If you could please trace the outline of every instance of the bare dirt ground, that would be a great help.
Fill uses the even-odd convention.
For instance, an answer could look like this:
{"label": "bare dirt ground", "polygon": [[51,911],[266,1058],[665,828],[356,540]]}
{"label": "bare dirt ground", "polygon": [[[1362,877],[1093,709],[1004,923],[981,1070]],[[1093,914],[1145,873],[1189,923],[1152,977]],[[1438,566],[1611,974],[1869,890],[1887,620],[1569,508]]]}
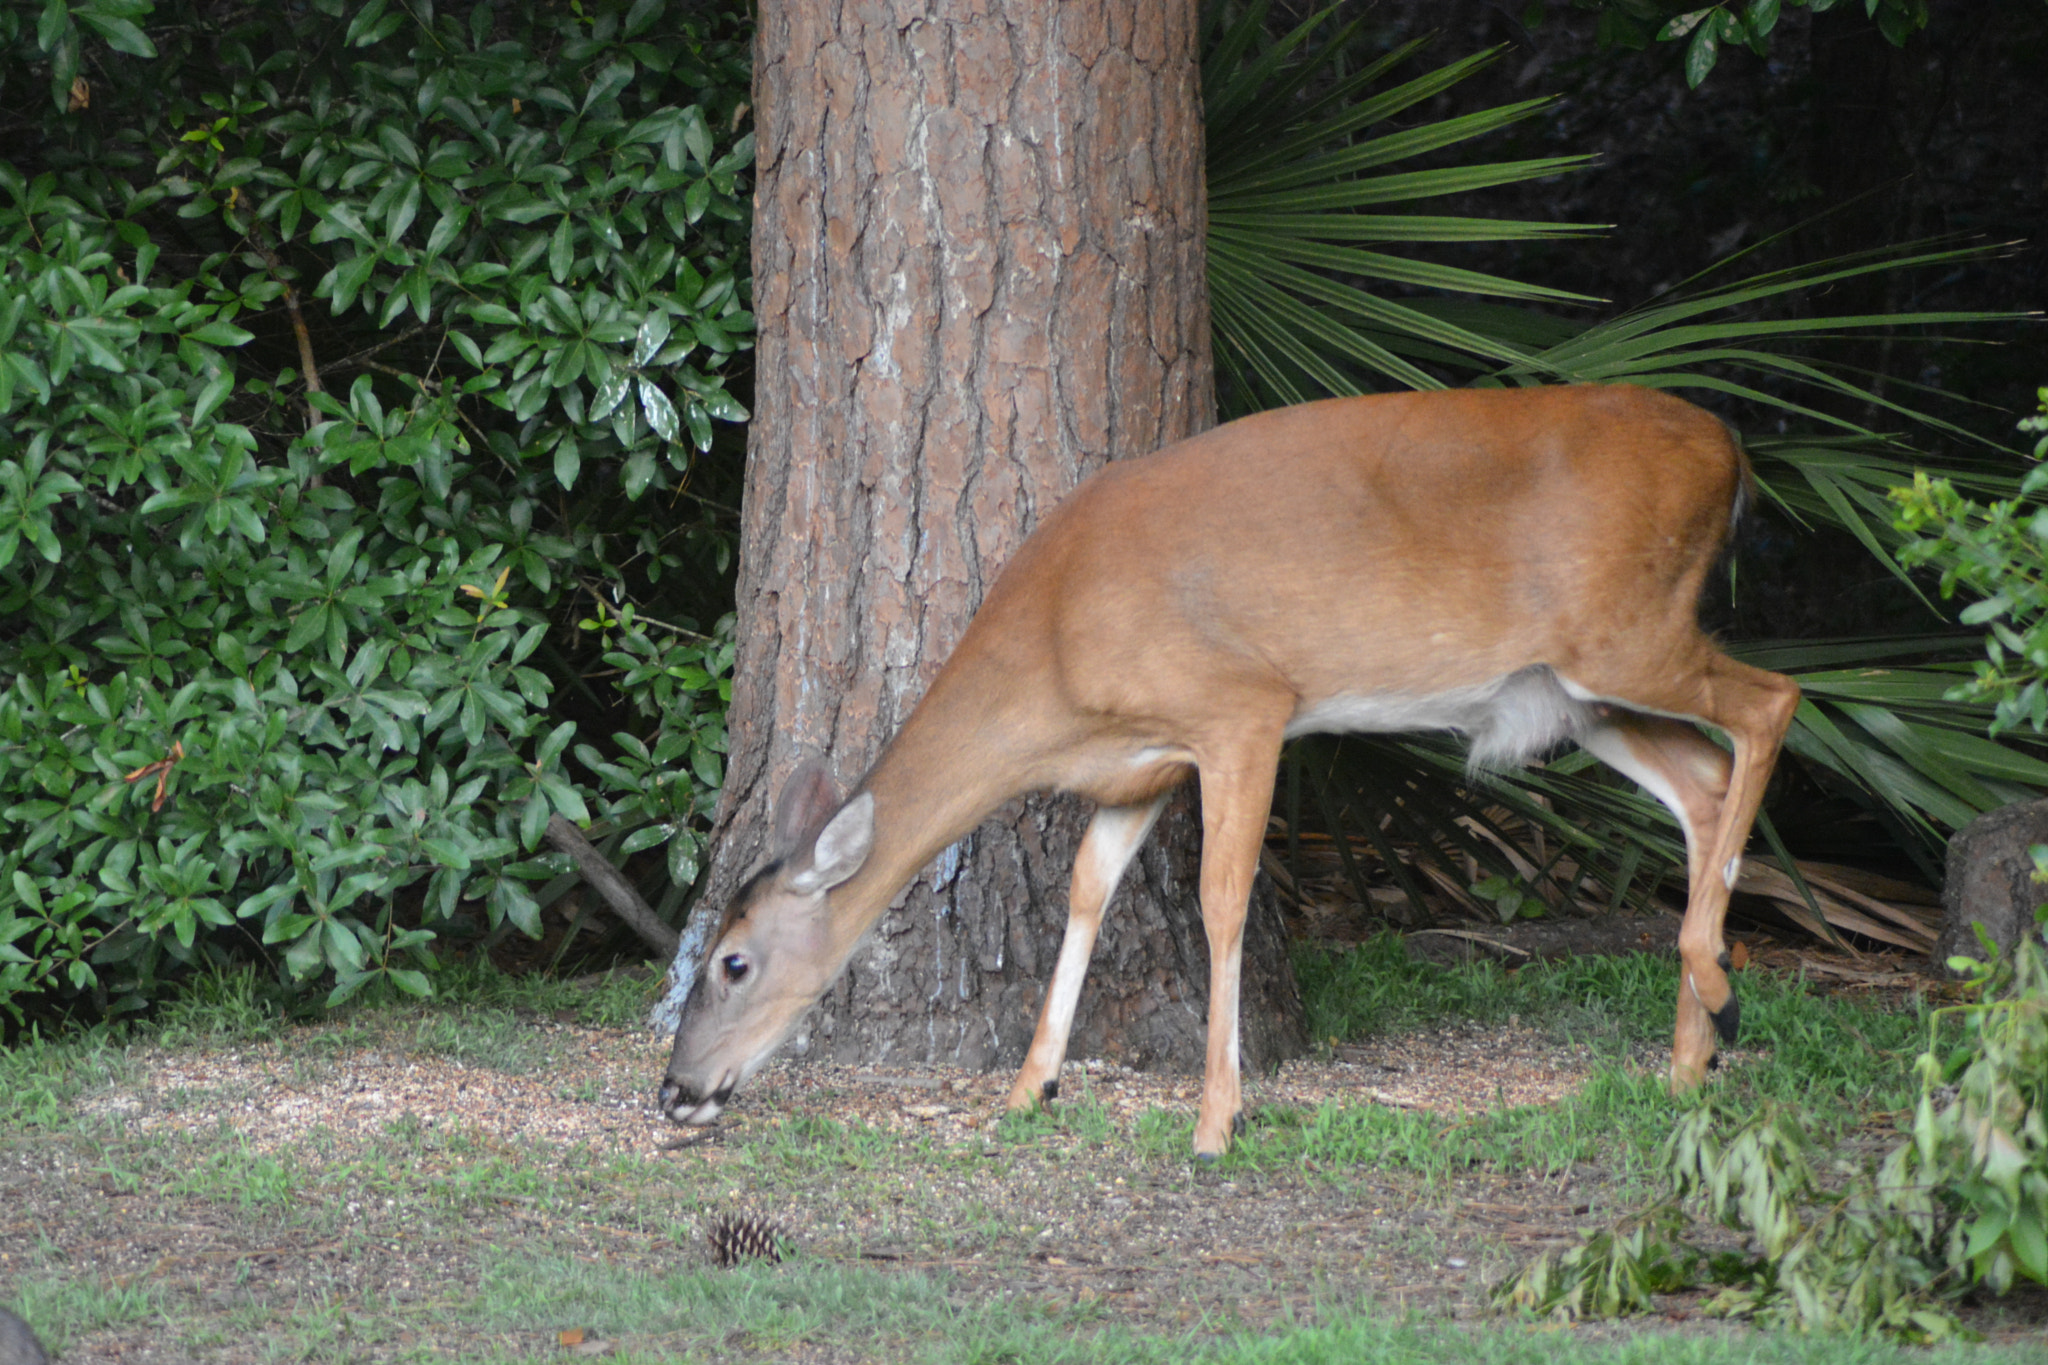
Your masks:
{"label": "bare dirt ground", "polygon": [[[529,1015],[516,1028],[545,1064],[527,1070],[454,1059],[400,1036],[347,1043],[289,1031],[257,1045],[134,1052],[128,1082],[86,1095],[75,1122],[44,1143],[0,1134],[0,1286],[32,1270],[155,1294],[178,1333],[142,1324],[103,1329],[69,1341],[65,1362],[259,1361],[277,1358],[264,1324],[313,1305],[339,1325],[341,1359],[557,1351],[551,1334],[509,1331],[491,1339],[437,1325],[509,1255],[557,1256],[587,1265],[662,1273],[711,1262],[704,1235],[714,1218],[739,1211],[764,1216],[811,1262],[941,1275],[956,1298],[1159,1332],[1201,1323],[1263,1327],[1362,1302],[1460,1319],[1483,1312],[1485,1286],[1521,1260],[1619,1212],[1630,1195],[1609,1171],[1579,1165],[1541,1178],[1472,1170],[1433,1185],[1399,1170],[1196,1169],[1184,1157],[1185,1132],[1161,1138],[1161,1115],[1191,1117],[1199,1081],[1074,1062],[1063,1079],[1063,1120],[1022,1129],[1002,1115],[1008,1077],[923,1068],[771,1064],[712,1130],[679,1130],[655,1116],[652,1093],[668,1050],[664,1041]],[[1593,1051],[1513,1022],[1383,1039],[1247,1081],[1247,1107],[1312,1112],[1326,1100],[1367,1101],[1425,1116],[1443,1133],[1500,1105],[1553,1105],[1586,1081]],[[734,1342],[717,1359],[876,1359],[814,1342]],[[2048,1302],[2008,1303],[1981,1324],[1997,1336],[2042,1332]],[[1866,962],[1856,986],[1896,987],[1902,972]],[[1675,1296],[1660,1322],[1695,1322],[1699,1300]],[[383,1323],[381,1334],[349,1344],[364,1323]]]}
{"label": "bare dirt ground", "polygon": [[[220,1318],[218,1361],[264,1358],[258,1340],[235,1341],[254,1311],[324,1296],[341,1304],[442,1295],[492,1250],[533,1238],[580,1258],[664,1266],[709,1259],[702,1232],[721,1211],[762,1212],[807,1256],[889,1269],[942,1271],[965,1296],[1036,1300],[1061,1311],[1092,1306],[1130,1326],[1167,1328],[1218,1317],[1250,1326],[1367,1296],[1394,1306],[1469,1312],[1507,1255],[1562,1244],[1598,1204],[1605,1178],[1579,1171],[1541,1182],[1474,1175],[1450,1191],[1424,1192],[1413,1178],[1195,1171],[1179,1153],[1133,1156],[1142,1115],[1193,1112],[1198,1081],[1074,1063],[1063,1085],[1092,1122],[1011,1142],[998,1135],[1006,1076],[773,1063],[712,1130],[678,1130],[653,1114],[652,1091],[667,1050],[657,1039],[535,1020],[567,1067],[529,1076],[373,1046],[311,1058],[290,1039],[216,1052],[156,1051],[137,1055],[139,1083],[89,1097],[80,1118],[111,1124],[106,1142],[80,1137],[0,1152],[0,1282],[54,1259],[76,1276],[167,1293],[184,1312]],[[440,1174],[457,1181],[478,1152],[558,1152],[579,1173],[621,1157],[666,1164],[685,1193],[668,1229],[598,1199],[582,1210],[523,1206],[516,1193],[486,1200],[460,1230],[414,1216],[370,1181],[338,1211],[244,1204],[197,1180],[188,1195],[123,1165],[122,1146],[166,1139],[188,1156],[238,1134],[244,1156],[365,1171],[403,1159],[410,1190]],[[1368,1100],[1458,1120],[1496,1105],[1551,1103],[1583,1081],[1590,1057],[1521,1027],[1452,1030],[1344,1050],[1343,1059],[1248,1080],[1247,1103],[1311,1110],[1328,1098]],[[789,1134],[825,1141],[841,1169],[835,1178],[762,1192],[763,1150]],[[67,1362],[185,1360],[151,1331],[113,1330],[73,1343]]]}

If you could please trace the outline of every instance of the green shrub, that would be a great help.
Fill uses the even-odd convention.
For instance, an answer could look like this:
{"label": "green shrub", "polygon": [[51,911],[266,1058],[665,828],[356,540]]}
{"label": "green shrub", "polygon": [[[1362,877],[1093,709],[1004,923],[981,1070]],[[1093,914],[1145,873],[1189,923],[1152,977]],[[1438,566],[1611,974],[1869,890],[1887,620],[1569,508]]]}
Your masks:
{"label": "green shrub", "polygon": [[421,994],[453,928],[470,939],[504,922],[537,932],[536,884],[557,871],[536,849],[549,816],[605,821],[623,853],[664,849],[671,911],[696,874],[703,824],[721,778],[731,627],[721,620],[733,526],[717,504],[747,411],[728,382],[751,342],[744,257],[745,37],[730,20],[663,13],[663,3],[265,6],[227,12],[189,0],[0,9],[0,93],[41,106],[41,123],[0,161],[0,803],[12,836],[0,854],[0,1007],[138,1009],[182,966],[255,953],[337,1002],[376,979]]}
{"label": "green shrub", "polygon": [[[1724,1286],[1707,1311],[1809,1330],[1881,1330],[1921,1341],[1945,1337],[1957,1329],[1946,1303],[1978,1285],[2003,1294],[2018,1277],[2048,1284],[2048,958],[2036,933],[2024,939],[2010,960],[1989,965],[1958,957],[1952,965],[1970,971],[1973,1001],[1931,1013],[1929,1046],[1920,1059],[1920,1094],[1909,1133],[1881,1158],[1852,1165],[1848,1179],[1834,1183],[1797,1110],[1773,1103],[1742,1113],[1720,1100],[1702,1102],[1680,1122],[1663,1154],[1673,1193],[1657,1205],[1592,1234],[1580,1247],[1530,1263],[1494,1290],[1497,1303],[1562,1317],[1610,1316],[1647,1309],[1653,1294],[1713,1281]],[[1687,1239],[1689,1207],[1746,1238],[1745,1252],[1712,1255]]]}
{"label": "green shrub", "polygon": [[[1904,565],[1938,567],[1944,598],[1964,587],[1979,597],[1959,614],[1964,625],[1989,625],[1985,660],[1979,662],[1975,679],[1950,691],[1951,699],[1996,702],[1992,736],[2024,721],[2039,733],[2048,727],[2048,541],[2048,510],[2031,502],[2048,483],[2048,463],[2037,463],[2022,480],[2018,497],[1981,507],[1957,491],[1949,479],[1916,472],[1912,487],[1892,490],[1897,528],[1910,537],[1897,556]],[[2021,431],[2040,434],[2032,454],[2037,461],[2048,458],[2048,386],[2039,391],[2041,414],[2018,423]]]}
{"label": "green shrub", "polygon": [[[2039,933],[2024,936],[2011,959],[1987,964],[1964,958],[1952,959],[1950,966],[1969,971],[1980,1000],[1941,1013],[1960,1017],[1963,1039],[1944,1056],[1932,1048],[1922,1057],[1923,1093],[1914,1119],[1913,1143],[1901,1160],[1901,1176],[1937,1190],[1953,1217],[1945,1253],[1949,1266],[2002,1294],[2017,1276],[2048,1285],[2048,962]],[[2036,912],[2037,923],[2048,924],[2048,907]]]}

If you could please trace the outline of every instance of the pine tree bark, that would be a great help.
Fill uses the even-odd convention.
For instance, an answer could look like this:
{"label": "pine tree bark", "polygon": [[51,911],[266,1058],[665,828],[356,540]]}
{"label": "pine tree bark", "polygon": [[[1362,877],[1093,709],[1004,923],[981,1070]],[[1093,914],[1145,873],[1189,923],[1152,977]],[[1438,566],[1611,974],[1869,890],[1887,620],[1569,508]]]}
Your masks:
{"label": "pine tree bark", "polygon": [[[763,1],[756,47],[755,303],[760,340],[741,545],[739,658],[729,719],[731,750],[702,913],[711,915],[767,853],[771,801],[802,758],[825,754],[844,784],[857,780],[926,689],[1001,566],[1045,511],[1106,460],[1148,452],[1213,423],[1195,0]],[[1064,928],[1067,875],[1087,810],[1073,798],[1038,798],[1003,809],[918,877],[797,1034],[794,1050],[835,1060],[929,1061],[988,1068],[1022,1060]],[[1178,798],[1111,906],[1077,1018],[1070,1055],[1197,1071],[1201,1066],[1208,955],[1196,905],[1194,796]],[[1244,1050],[1248,1066],[1275,1062],[1301,1048],[1300,1011],[1275,914],[1256,904],[1245,947]],[[688,934],[671,987],[701,949]]]}

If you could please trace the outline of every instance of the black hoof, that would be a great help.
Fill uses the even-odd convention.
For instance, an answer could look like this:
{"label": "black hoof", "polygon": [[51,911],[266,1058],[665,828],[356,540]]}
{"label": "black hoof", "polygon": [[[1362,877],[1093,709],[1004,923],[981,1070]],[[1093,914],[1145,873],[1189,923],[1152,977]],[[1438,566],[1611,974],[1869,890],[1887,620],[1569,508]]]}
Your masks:
{"label": "black hoof", "polygon": [[1212,1153],[1203,1153],[1197,1152],[1195,1158],[1196,1162],[1204,1168],[1213,1167],[1220,1158],[1220,1154]]}
{"label": "black hoof", "polygon": [[1732,969],[1732,959],[1730,953],[1724,949],[1717,957],[1717,964],[1724,973]]}
{"label": "black hoof", "polygon": [[1041,1094],[1044,1101],[1049,1102],[1057,1098],[1059,1089],[1059,1083],[1057,1079],[1050,1079],[1041,1084]]}
{"label": "black hoof", "polygon": [[1736,1043],[1739,1033],[1740,1005],[1731,985],[1731,992],[1728,1000],[1720,1010],[1711,1012],[1710,1016],[1717,1032],[1724,1045],[1732,1046]]}

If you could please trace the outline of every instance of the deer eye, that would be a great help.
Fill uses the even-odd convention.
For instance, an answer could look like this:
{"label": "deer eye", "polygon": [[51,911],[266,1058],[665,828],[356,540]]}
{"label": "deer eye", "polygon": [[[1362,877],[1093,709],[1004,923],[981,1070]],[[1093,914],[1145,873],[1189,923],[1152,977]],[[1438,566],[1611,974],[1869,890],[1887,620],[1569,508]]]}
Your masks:
{"label": "deer eye", "polygon": [[722,959],[721,965],[728,983],[737,984],[746,977],[750,964],[742,954],[730,954]]}

